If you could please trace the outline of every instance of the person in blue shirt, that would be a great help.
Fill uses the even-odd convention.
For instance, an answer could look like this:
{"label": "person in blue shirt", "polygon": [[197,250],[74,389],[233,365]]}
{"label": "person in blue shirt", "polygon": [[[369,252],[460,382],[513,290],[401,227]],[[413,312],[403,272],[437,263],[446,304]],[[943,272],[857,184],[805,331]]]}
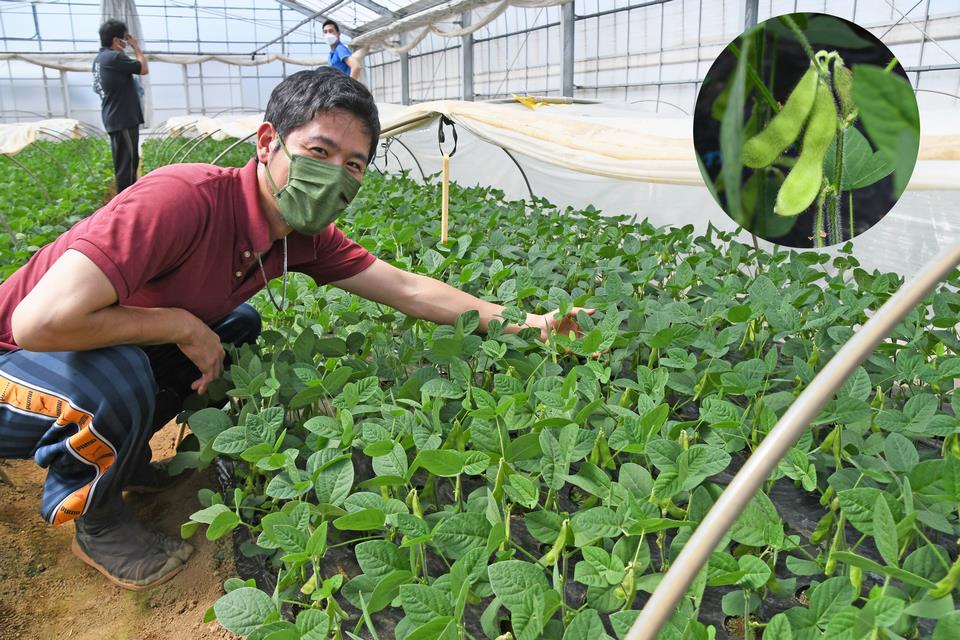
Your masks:
{"label": "person in blue shirt", "polygon": [[337,69],[355,79],[359,79],[362,68],[361,64],[351,53],[345,44],[340,42],[340,32],[338,24],[331,20],[326,20],[322,25],[325,41],[331,48],[328,61],[330,66]]}

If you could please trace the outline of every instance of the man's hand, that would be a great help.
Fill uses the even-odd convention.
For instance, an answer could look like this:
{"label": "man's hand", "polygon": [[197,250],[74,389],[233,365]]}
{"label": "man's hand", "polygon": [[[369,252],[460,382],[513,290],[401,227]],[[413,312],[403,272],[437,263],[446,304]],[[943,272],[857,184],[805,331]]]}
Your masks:
{"label": "man's hand", "polygon": [[565,315],[557,317],[558,310],[541,315],[537,314],[528,314],[527,325],[540,328],[540,340],[544,342],[548,341],[551,331],[559,334],[566,335],[572,330],[577,338],[583,337],[583,330],[576,321],[577,314],[582,311],[588,315],[593,315],[596,309],[590,309],[578,307],[574,307]]}
{"label": "man's hand", "polygon": [[186,313],[187,327],[184,338],[176,343],[180,350],[197,366],[202,376],[191,384],[191,388],[199,394],[205,393],[209,385],[223,374],[225,353],[219,336],[200,320],[191,314]]}
{"label": "man's hand", "polygon": [[133,47],[135,56],[141,65],[140,75],[144,76],[149,74],[149,66],[145,55],[140,47],[138,39],[132,34],[128,34],[126,39],[129,44]]}

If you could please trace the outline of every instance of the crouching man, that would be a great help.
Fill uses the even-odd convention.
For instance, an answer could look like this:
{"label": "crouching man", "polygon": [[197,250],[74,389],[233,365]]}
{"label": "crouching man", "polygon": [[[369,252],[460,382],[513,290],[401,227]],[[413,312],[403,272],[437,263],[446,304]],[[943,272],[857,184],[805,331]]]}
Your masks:
{"label": "crouching man", "polygon": [[[162,464],[151,463],[150,436],[180,411],[184,400],[193,391],[201,393],[224,371],[224,342],[238,345],[256,340],[260,330],[260,315],[244,302],[288,270],[309,274],[320,286],[328,283],[419,318],[449,324],[467,310],[478,310],[482,331],[503,309],[433,279],[394,268],[344,236],[333,223],[356,195],[379,138],[380,125],[374,100],[363,84],[330,68],[294,73],[274,88],[256,138],[256,156],[240,169],[195,164],[173,165],[155,170],[41,250],[0,287],[0,458],[30,458],[47,470],[40,515],[51,524],[75,523],[74,553],[123,589],[151,589],[181,571],[192,551],[191,545],[147,528],[136,519],[122,499],[122,490],[156,491],[170,483]],[[542,338],[562,321],[553,315],[529,315],[526,324],[541,328]]]}

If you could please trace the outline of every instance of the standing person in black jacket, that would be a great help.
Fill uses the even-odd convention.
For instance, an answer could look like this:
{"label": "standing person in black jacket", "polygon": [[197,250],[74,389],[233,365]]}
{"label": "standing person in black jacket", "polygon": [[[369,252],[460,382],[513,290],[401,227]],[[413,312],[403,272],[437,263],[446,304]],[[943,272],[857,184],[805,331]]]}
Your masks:
{"label": "standing person in black jacket", "polygon": [[[148,75],[148,64],[136,38],[128,32],[125,23],[117,20],[107,20],[99,29],[101,48],[93,63],[94,90],[101,96],[102,117],[104,126],[110,137],[114,163],[117,194],[135,182],[139,160],[139,126],[145,122],[134,75]],[[128,44],[133,48],[136,60],[126,55],[124,50]]]}

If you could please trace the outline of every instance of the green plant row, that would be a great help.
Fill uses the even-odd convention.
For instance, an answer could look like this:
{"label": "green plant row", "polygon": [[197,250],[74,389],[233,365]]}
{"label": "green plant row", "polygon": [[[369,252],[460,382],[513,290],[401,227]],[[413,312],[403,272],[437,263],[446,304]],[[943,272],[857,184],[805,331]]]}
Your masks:
{"label": "green plant row", "polygon": [[242,143],[237,144],[237,139],[214,140],[208,137],[204,139],[176,137],[151,137],[142,142],[143,171],[148,172],[158,167],[177,162],[202,163],[213,163],[215,159],[218,166],[226,166],[239,167],[245,165],[254,155],[254,144]]}
{"label": "green plant row", "polygon": [[[512,202],[496,189],[451,187],[451,241],[439,245],[439,187],[371,173],[342,223],[347,234],[398,267],[424,273],[506,306],[505,322],[518,321],[526,311],[595,307],[595,317],[580,316],[584,336],[556,335],[545,345],[533,328],[508,336],[495,321],[487,335],[476,334],[477,314],[465,314],[452,326],[436,326],[299,277],[293,282],[292,307],[282,314],[260,303],[266,329],[257,345],[236,351],[228,374],[190,407],[190,435],[175,461],[180,468],[203,467],[219,456],[234,462],[236,488],[231,492],[200,491],[201,507],[182,528],[187,538],[201,529],[213,540],[240,528],[250,535],[240,552],[265,559],[278,580],[271,593],[236,577],[207,615],[231,631],[256,640],[393,637],[400,640],[506,638],[519,640],[623,637],[647,597],[735,471],[817,372],[903,281],[893,274],[867,273],[848,252],[835,258],[813,252],[757,251],[712,228],[698,236],[690,226],[667,228],[588,210],[561,210],[545,201]],[[956,638],[960,631],[954,600],[960,569],[957,548],[960,485],[958,317],[957,273],[904,320],[833,398],[711,556],[661,637],[707,639],[728,632],[751,638]],[[789,489],[814,511],[810,528],[787,522],[792,505],[769,498],[774,488]]]}
{"label": "green plant row", "polygon": [[0,208],[0,281],[6,278],[27,261],[39,248],[55,239],[63,232],[101,206],[108,197],[113,173],[109,142],[104,138],[86,138],[61,142],[38,140],[13,156],[0,156],[0,188],[4,195]]}

